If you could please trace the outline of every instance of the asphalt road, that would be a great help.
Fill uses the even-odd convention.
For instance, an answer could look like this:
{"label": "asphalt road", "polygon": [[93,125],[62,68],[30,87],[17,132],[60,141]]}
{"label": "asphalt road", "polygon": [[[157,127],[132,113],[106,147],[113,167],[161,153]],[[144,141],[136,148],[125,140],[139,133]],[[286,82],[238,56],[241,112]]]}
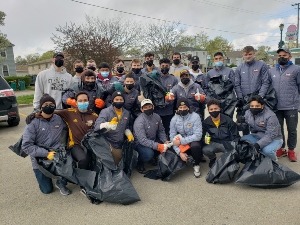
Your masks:
{"label": "asphalt road", "polygon": [[[68,185],[74,194],[67,196],[62,196],[57,190],[49,195],[40,194],[32,169],[30,159],[19,157],[9,150],[8,146],[16,142],[23,132],[25,125],[25,115],[31,112],[32,108],[28,107],[20,109],[22,120],[18,127],[9,128],[6,124],[0,123],[0,200],[0,224],[6,225],[11,224],[55,224],[59,225],[76,224],[170,224],[206,224],[210,225],[253,224],[272,224],[276,225],[285,224],[300,224],[299,204],[300,206],[300,182],[283,189],[260,189],[232,184],[220,185],[209,184],[204,180],[208,170],[208,163],[201,165],[202,176],[198,179],[194,178],[192,168],[188,168],[177,175],[170,182],[156,181],[145,178],[136,172],[132,177],[132,181],[141,198],[140,202],[127,206],[105,203],[98,205],[92,205],[84,196],[79,193],[79,188],[74,185]],[[291,163],[285,157],[279,161],[300,174],[300,163]]]}

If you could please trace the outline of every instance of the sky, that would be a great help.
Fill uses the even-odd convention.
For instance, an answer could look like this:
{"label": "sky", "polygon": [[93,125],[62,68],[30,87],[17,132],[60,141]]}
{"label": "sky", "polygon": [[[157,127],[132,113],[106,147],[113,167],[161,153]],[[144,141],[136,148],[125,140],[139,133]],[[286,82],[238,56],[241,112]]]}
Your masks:
{"label": "sky", "polygon": [[[162,20],[181,22],[185,28],[188,34],[195,34],[202,31],[208,34],[211,39],[217,36],[222,36],[231,42],[235,49],[240,49],[247,45],[252,45],[256,47],[262,45],[270,46],[274,50],[277,48],[280,37],[279,24],[284,23],[283,37],[284,39],[287,27],[292,24],[297,25],[297,10],[295,6],[290,6],[296,1],[288,0],[253,0],[249,1],[243,0],[211,0],[150,0],[78,0],[79,2],[68,0],[0,0],[1,6],[0,10],[6,12],[5,26],[0,28],[2,32],[6,34],[8,39],[15,45],[14,50],[15,57],[20,55],[23,56],[33,53],[42,53],[55,48],[55,46],[50,38],[56,33],[56,28],[70,22],[78,24],[84,23],[86,15],[103,19],[117,17],[127,20],[132,20],[138,23],[158,23]],[[92,6],[81,3],[89,3],[97,6]],[[127,13],[139,14],[140,16],[131,15]],[[116,11],[100,8],[105,7]],[[147,16],[155,19],[146,18],[141,16]],[[119,11],[128,12],[123,13]]]}

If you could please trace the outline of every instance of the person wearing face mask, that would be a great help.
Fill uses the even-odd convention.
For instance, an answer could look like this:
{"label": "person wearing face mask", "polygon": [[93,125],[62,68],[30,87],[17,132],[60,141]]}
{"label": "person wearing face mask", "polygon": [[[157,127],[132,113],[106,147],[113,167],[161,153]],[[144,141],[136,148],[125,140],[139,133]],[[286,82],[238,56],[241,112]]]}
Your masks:
{"label": "person wearing face mask", "polygon": [[125,65],[123,60],[119,59],[118,59],[114,61],[114,75],[119,81],[124,74],[125,76]]}
{"label": "person wearing face mask", "polygon": [[86,69],[89,69],[95,72],[96,74],[96,68],[97,70],[96,65],[96,64],[95,60],[91,59],[89,59],[88,61],[87,59]]}
{"label": "person wearing face mask", "polygon": [[201,85],[201,86],[203,89],[204,75],[201,70],[199,65],[200,61],[198,56],[192,56],[190,60],[190,67],[189,71],[192,76],[191,77],[193,81]]}
{"label": "person wearing face mask", "polygon": [[81,83],[79,84],[74,83],[72,88],[66,91],[63,95],[62,99],[63,103],[69,106],[75,107],[76,109],[77,105],[75,97],[76,93],[83,91],[85,91],[89,96],[89,109],[91,109],[98,114],[103,107],[104,109],[105,103],[103,99],[102,101],[102,98],[104,91],[102,86],[96,83],[96,74],[91,70],[87,69],[82,73],[81,78]]}
{"label": "person wearing face mask", "polygon": [[74,86],[74,84],[78,84],[76,85],[80,84],[81,80],[81,75],[84,70],[84,63],[80,60],[77,59],[73,64],[74,72],[75,70],[75,75],[73,77],[73,82],[72,86]]}
{"label": "person wearing face mask", "polygon": [[[165,58],[164,58],[159,61],[161,74],[158,78],[166,89],[167,93],[176,85],[178,84],[178,79],[169,73],[169,71],[171,63],[169,59]],[[155,107],[154,112],[158,114],[161,117],[163,125],[165,129],[167,136],[169,136],[170,124],[171,120],[174,115],[174,101],[166,101],[167,104],[163,108],[159,107]]]}
{"label": "person wearing face mask", "polygon": [[64,56],[62,52],[57,52],[53,55],[52,62],[52,66],[48,69],[42,71],[37,75],[35,83],[35,89],[33,103],[34,111],[38,111],[40,107],[39,101],[43,94],[47,93],[55,99],[57,109],[62,109],[62,94],[64,90],[70,89],[73,82],[73,78],[71,74],[67,73],[65,67],[63,67],[64,63]]}
{"label": "person wearing face mask", "polygon": [[194,170],[194,177],[199,178],[201,174],[200,169],[200,163],[202,154],[202,150],[200,141],[202,137],[202,125],[200,117],[197,113],[190,111],[190,107],[189,100],[185,98],[179,98],[177,102],[177,110],[174,116],[171,121],[170,128],[170,139],[173,143],[173,147],[174,151],[178,154],[183,161],[187,162],[189,154],[195,161],[193,166]]}
{"label": "person wearing face mask", "polygon": [[[49,160],[54,160],[55,150],[61,147],[65,147],[61,141],[62,132],[67,128],[64,122],[60,116],[54,114],[54,110],[56,109],[56,103],[54,98],[47,94],[44,94],[40,99],[39,104],[40,108],[38,113],[34,114],[34,117],[31,122],[25,128],[23,136],[22,147],[22,151],[29,155],[31,159],[33,170],[35,174],[41,193],[48,194],[53,192],[53,188],[52,179],[44,175],[40,170],[36,159],[37,157],[46,158]],[[55,186],[59,189],[62,195],[69,195],[71,192],[66,186],[67,183],[65,179],[61,178],[56,181]]]}
{"label": "person wearing face mask", "polygon": [[[131,63],[131,71],[127,74],[131,74],[134,78],[135,83],[135,87],[139,92],[140,90],[140,84],[139,80],[142,74],[141,69],[142,71],[141,61],[138,59],[133,59]],[[126,75],[123,75],[119,81],[122,83],[124,83],[124,82]]]}
{"label": "person wearing face mask", "polygon": [[168,148],[169,144],[160,116],[154,112],[154,105],[150,99],[144,99],[141,103],[141,109],[142,113],[137,117],[134,123],[133,130],[134,128],[134,135],[136,142],[136,149],[139,154],[138,159],[137,170],[141,173],[145,173],[146,171],[144,164],[152,160],[160,153],[165,152]]}
{"label": "person wearing face mask", "polygon": [[103,109],[100,113],[98,118],[96,121],[94,131],[99,131],[103,134],[106,139],[110,144],[112,148],[112,155],[117,166],[122,158],[122,147],[125,141],[124,136],[126,136],[129,142],[135,141],[133,135],[129,128],[130,112],[124,108],[124,97],[122,93],[117,91],[112,94],[112,105],[107,108]]}
{"label": "person wearing face mask", "polygon": [[[300,68],[292,63],[291,58],[292,58],[291,53],[289,49],[280,49],[277,51],[278,55],[278,64],[274,67],[270,69],[270,73],[278,101],[277,106],[277,111],[275,112],[281,126],[281,131],[283,135],[283,143],[281,147],[277,152],[277,157],[287,156],[291,162],[297,162],[297,157],[295,153],[295,150],[297,142],[297,135],[298,113],[297,113],[300,101]],[[285,146],[286,144],[285,139],[284,124],[284,120],[285,120],[288,132],[287,143],[288,150],[285,150]]]}
{"label": "person wearing face mask", "polygon": [[153,62],[154,62],[154,54],[150,52],[146,52],[148,53],[145,53],[144,58],[144,67],[141,71],[143,76],[145,74],[146,74],[159,72],[159,68],[156,67]]}
{"label": "person wearing face mask", "polygon": [[231,118],[226,115],[221,113],[221,106],[219,101],[215,99],[212,99],[207,102],[207,107],[210,115],[203,122],[203,136],[210,136],[210,141],[203,137],[204,141],[203,154],[208,157],[210,161],[209,165],[210,169],[216,161],[216,153],[230,151],[234,149],[236,143],[240,137],[238,131],[237,125]]}
{"label": "person wearing face mask", "polygon": [[[240,120],[240,118],[244,116],[245,111],[241,109],[248,103],[248,98],[252,95],[259,95],[264,98],[271,84],[271,79],[269,73],[269,69],[267,65],[262,61],[255,60],[255,49],[251,46],[246,46],[243,50],[243,55],[244,63],[237,67],[235,71],[235,75],[234,82],[235,90],[238,100],[236,106],[238,108],[237,113],[237,119]],[[243,134],[249,134],[249,128],[243,130]]]}
{"label": "person wearing face mask", "polygon": [[117,78],[110,73],[110,66],[108,65],[109,64],[104,62],[100,64],[98,68],[99,68],[99,73],[97,77],[97,83],[103,87],[104,91],[105,91],[109,90],[112,86],[114,82],[118,82],[119,81],[118,78]]}
{"label": "person wearing face mask", "polygon": [[242,137],[241,140],[245,140],[253,144],[257,151],[262,153],[266,156],[271,158],[272,160],[277,161],[276,151],[283,145],[283,141],[280,124],[275,114],[272,110],[266,106],[264,101],[261,96],[256,95],[250,98],[250,108],[246,111],[245,116],[245,122],[249,125],[251,133]]}
{"label": "person wearing face mask", "polygon": [[181,63],[181,54],[178,52],[174,52],[176,53],[173,53],[172,57],[173,63],[170,68],[169,73],[170,74],[174,75],[179,81],[180,79],[180,73],[184,70],[189,70],[189,67],[185,66]]}

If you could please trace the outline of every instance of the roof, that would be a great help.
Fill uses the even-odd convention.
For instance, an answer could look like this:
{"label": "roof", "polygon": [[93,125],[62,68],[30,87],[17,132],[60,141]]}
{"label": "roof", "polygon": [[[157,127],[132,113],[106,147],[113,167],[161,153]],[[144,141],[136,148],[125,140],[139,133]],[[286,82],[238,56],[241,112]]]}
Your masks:
{"label": "roof", "polygon": [[43,60],[29,64],[28,65],[28,66],[37,65],[49,63],[52,63],[52,58],[44,60]]}
{"label": "roof", "polygon": [[232,52],[227,52],[226,55],[228,58],[242,58],[242,51],[230,51]]}

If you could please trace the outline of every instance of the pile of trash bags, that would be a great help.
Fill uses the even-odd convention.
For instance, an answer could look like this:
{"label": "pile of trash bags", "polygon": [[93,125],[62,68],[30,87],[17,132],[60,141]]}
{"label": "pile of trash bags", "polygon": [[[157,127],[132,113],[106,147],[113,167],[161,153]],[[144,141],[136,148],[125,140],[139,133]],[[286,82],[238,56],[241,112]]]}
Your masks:
{"label": "pile of trash bags", "polygon": [[133,168],[135,168],[137,160],[137,154],[133,149],[130,143],[126,143],[123,147],[123,158],[120,163],[116,165],[112,156],[110,145],[102,135],[98,133],[89,133],[83,138],[82,145],[91,157],[92,158],[90,168],[89,170],[81,169],[77,168],[75,162],[69,152],[64,149],[57,149],[54,160],[48,160],[44,158],[40,158],[38,161],[41,172],[48,177],[55,178],[62,177],[73,183],[83,187],[88,198],[101,201],[126,205],[139,201],[140,199],[128,176],[130,176]]}
{"label": "pile of trash bags", "polygon": [[261,153],[256,151],[255,147],[250,143],[246,141],[239,141],[236,146],[234,150],[224,153],[215,163],[210,170],[206,177],[206,182],[215,184],[217,183],[221,184],[233,182],[240,168],[240,163],[244,164],[243,168],[237,177],[234,183],[247,185],[255,187],[266,188],[278,188],[287,187],[295,183],[300,180],[300,175],[287,167],[279,164],[268,157],[265,156]]}

